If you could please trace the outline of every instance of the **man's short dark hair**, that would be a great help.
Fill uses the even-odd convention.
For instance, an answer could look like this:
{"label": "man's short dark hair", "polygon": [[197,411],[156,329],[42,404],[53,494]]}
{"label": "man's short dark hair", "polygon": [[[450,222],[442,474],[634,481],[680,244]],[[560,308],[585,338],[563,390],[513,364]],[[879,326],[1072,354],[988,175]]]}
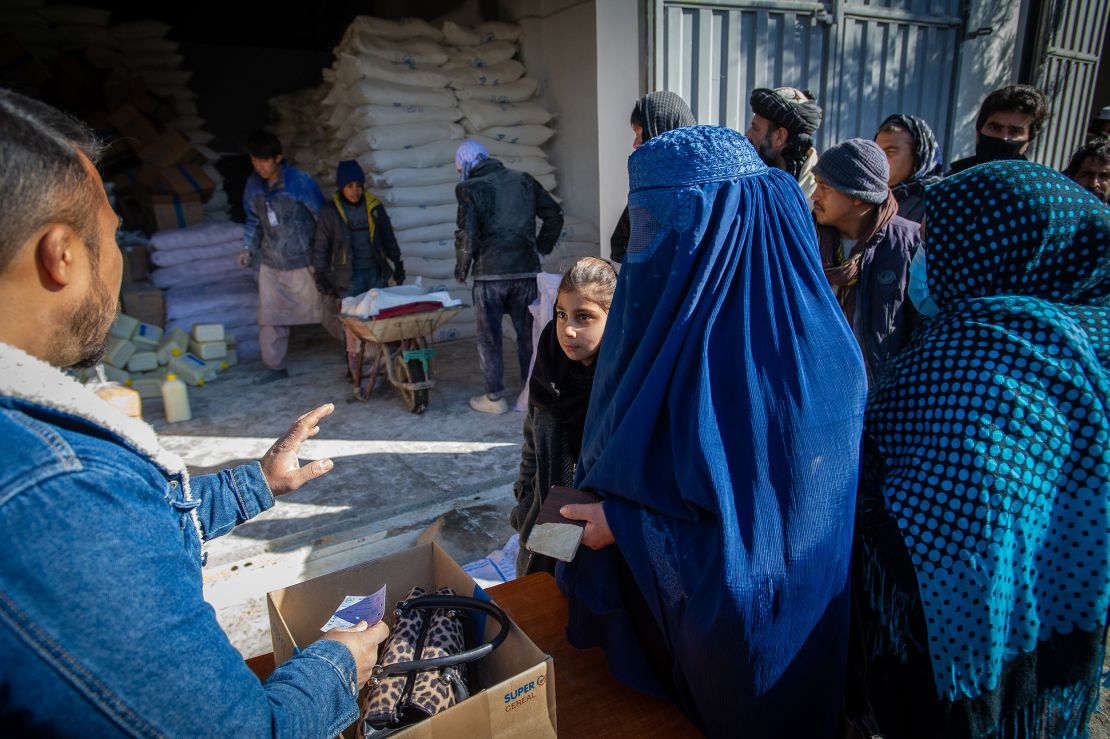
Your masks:
{"label": "man's short dark hair", "polygon": [[1041,91],[1031,85],[1017,84],[997,89],[990,93],[981,105],[976,122],[976,131],[981,130],[990,116],[997,112],[1015,112],[1030,116],[1029,133],[1029,141],[1034,140],[1049,117],[1050,112],[1047,98]]}
{"label": "man's short dark hair", "polygon": [[283,154],[283,149],[280,140],[274,135],[266,131],[259,131],[252,134],[248,139],[246,145],[246,151],[251,156],[260,159],[271,159]]}
{"label": "man's short dark hair", "polygon": [[83,164],[80,155],[84,154],[95,166],[101,153],[101,143],[89,127],[70,116],[44,103],[0,87],[0,274],[7,269],[23,243],[39,229],[51,223],[60,223],[70,226],[87,243],[94,266],[98,260],[98,242],[99,189]]}
{"label": "man's short dark hair", "polygon": [[1065,175],[1074,178],[1082,164],[1085,160],[1093,158],[1104,164],[1110,164],[1110,139],[1100,139],[1083,144],[1076,150],[1064,171]]}

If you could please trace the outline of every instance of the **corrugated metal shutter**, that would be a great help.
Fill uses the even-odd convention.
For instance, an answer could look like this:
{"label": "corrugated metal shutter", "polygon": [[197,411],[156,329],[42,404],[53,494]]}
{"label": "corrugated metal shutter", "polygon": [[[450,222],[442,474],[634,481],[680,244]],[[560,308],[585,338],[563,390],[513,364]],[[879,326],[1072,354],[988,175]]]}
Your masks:
{"label": "corrugated metal shutter", "polygon": [[1048,95],[1052,109],[1052,117],[1032,147],[1031,159],[1061,170],[1075,149],[1083,142],[1088,124],[1092,96],[1098,70],[1099,58],[1110,12],[1110,0],[1057,0],[1046,5],[1046,14],[1042,23],[1043,57],[1037,71],[1035,84]]}
{"label": "corrugated metal shutter", "polygon": [[885,116],[897,112],[920,115],[932,125],[943,150],[947,141],[953,104],[952,90],[959,40],[959,0],[829,0],[825,2],[758,0],[724,2],[655,0],[654,9],[655,88],[675,91],[689,101],[698,121],[746,130],[750,114],[748,99],[752,88],[791,85],[814,91],[826,117],[816,139],[819,149],[854,136],[871,138]]}

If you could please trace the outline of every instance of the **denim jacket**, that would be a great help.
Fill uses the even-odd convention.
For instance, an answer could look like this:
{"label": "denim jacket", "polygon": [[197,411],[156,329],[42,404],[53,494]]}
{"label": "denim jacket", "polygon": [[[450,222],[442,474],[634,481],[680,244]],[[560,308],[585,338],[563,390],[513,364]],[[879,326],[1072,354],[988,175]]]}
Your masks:
{"label": "denim jacket", "polygon": [[283,160],[281,176],[271,189],[257,173],[250,174],[244,192],[244,207],[246,214],[244,233],[244,247],[254,259],[259,252],[263,264],[275,269],[290,270],[310,266],[317,216],[323,203],[323,196],[316,182],[307,174],[293,167]]}
{"label": "denim jacket", "polygon": [[151,427],[131,419],[61,372],[9,345],[0,344],[0,540],[6,544],[0,562],[0,723],[8,733],[34,735],[140,736],[332,737],[356,719],[355,662],[348,648],[334,641],[318,641],[280,667],[261,684],[225,636],[202,593],[201,542],[219,536],[273,505],[273,497],[257,463],[191,479],[180,457],[161,448]]}

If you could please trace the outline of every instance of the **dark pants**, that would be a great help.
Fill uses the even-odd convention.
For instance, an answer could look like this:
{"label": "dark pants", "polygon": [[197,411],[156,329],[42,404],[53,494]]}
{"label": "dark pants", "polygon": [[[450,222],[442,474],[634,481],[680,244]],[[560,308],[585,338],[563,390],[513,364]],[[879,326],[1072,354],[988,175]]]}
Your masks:
{"label": "dark pants", "polygon": [[521,383],[526,382],[532,354],[532,317],[528,307],[539,296],[535,278],[524,279],[490,280],[475,280],[473,290],[473,302],[476,319],[478,352],[487,394],[498,395],[504,391],[502,349],[502,318],[506,313],[510,316],[516,336]]}

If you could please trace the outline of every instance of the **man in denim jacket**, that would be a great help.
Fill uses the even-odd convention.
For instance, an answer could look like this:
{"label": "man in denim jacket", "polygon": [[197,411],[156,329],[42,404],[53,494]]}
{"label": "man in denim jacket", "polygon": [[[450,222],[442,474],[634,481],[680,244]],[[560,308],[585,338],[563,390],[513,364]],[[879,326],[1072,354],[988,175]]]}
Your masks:
{"label": "man in denim jacket", "polygon": [[286,363],[290,326],[320,323],[323,318],[323,305],[311,268],[311,256],[318,214],[323,203],[323,196],[316,182],[307,174],[291,166],[284,158],[280,141],[270,133],[260,132],[250,137],[246,147],[255,172],[248,178],[244,193],[244,207],[246,214],[244,250],[240,262],[244,267],[259,260],[259,338],[262,362],[271,370],[258,384],[288,378]]}
{"label": "man in denim jacket", "polygon": [[94,165],[98,146],[86,128],[46,105],[0,89],[0,299],[0,539],[7,544],[0,565],[0,724],[8,734],[112,736],[334,736],[357,718],[356,690],[368,678],[385,626],[331,631],[259,683],[229,642],[202,594],[202,544],[272,506],[275,498],[332,469],[330,459],[299,467],[296,451],[333,407],[328,404],[305,415],[258,462],[191,479],[181,459],[161,447],[152,428],[119,412],[56,368],[93,365],[102,355],[116,310],[123,262],[113,237],[119,224]]}

